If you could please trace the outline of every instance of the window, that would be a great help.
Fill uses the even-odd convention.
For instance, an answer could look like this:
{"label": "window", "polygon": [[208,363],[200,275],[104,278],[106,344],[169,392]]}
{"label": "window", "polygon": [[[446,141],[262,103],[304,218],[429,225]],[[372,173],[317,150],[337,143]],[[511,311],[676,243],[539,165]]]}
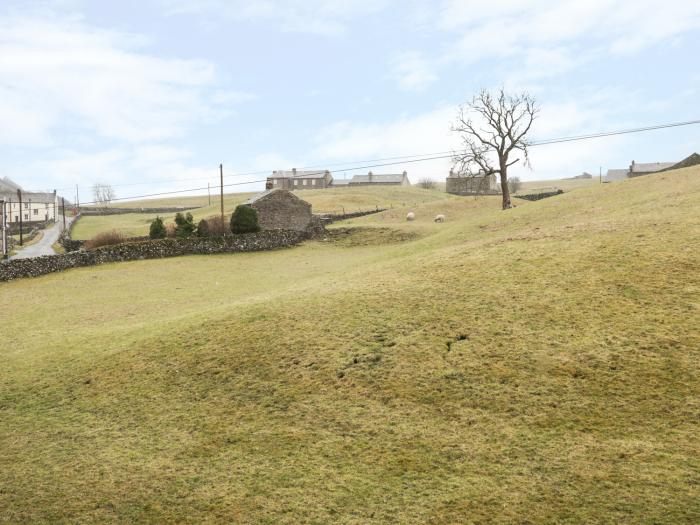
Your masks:
{"label": "window", "polygon": [[19,216],[16,215],[15,217],[15,221],[16,223],[19,222]]}
{"label": "window", "polygon": [[29,203],[26,203],[25,201],[24,205],[24,209],[29,209]]}
{"label": "window", "polygon": [[29,214],[26,214],[25,212],[24,216],[24,220],[29,220]]}
{"label": "window", "polygon": [[38,209],[35,208],[33,211],[34,216],[35,215],[38,215]]}

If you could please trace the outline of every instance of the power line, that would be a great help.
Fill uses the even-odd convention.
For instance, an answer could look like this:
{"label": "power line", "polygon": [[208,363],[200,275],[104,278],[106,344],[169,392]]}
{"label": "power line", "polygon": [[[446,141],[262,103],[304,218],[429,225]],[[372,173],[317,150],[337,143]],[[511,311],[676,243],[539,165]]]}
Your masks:
{"label": "power line", "polygon": [[[700,119],[682,122],[670,123],[629,129],[604,132],[582,135],[532,141],[527,144],[531,147],[577,141],[663,129],[700,124]],[[353,171],[361,169],[367,169],[435,160],[449,159],[454,157],[454,152],[437,152],[431,153],[379,158],[356,162],[377,162],[379,163],[340,168],[336,171]],[[207,186],[182,190],[171,191],[112,199],[114,201],[121,201],[207,190]],[[272,173],[269,170],[224,175],[226,177],[234,177],[258,175]],[[266,182],[266,179],[224,184],[223,186],[227,187]],[[326,170],[307,172],[289,178],[299,178],[304,176],[324,174]],[[175,182],[191,180],[201,180],[202,178],[194,179],[171,179],[163,182]],[[157,184],[157,182],[144,182],[119,185],[113,187],[141,184]],[[340,162],[324,165],[327,167],[345,164]],[[82,203],[85,204],[98,204],[97,200]],[[305,171],[314,166],[298,169],[301,171]],[[381,162],[386,160],[395,160],[395,162]]]}

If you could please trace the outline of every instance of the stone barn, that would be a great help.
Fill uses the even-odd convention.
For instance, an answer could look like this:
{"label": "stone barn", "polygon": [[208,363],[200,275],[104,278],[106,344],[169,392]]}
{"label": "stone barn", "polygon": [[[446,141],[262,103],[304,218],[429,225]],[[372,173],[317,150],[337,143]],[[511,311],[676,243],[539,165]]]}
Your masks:
{"label": "stone barn", "polygon": [[260,225],[263,230],[272,230],[277,229],[284,230],[307,231],[312,227],[313,220],[311,204],[299,198],[290,191],[282,189],[271,189],[263,192],[253,197],[244,203],[257,211]]}

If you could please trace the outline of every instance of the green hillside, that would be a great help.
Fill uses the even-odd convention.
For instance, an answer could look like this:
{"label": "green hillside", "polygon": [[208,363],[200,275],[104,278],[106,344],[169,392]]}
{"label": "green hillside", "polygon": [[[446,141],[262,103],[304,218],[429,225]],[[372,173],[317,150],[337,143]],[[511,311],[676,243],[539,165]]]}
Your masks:
{"label": "green hillside", "polygon": [[[604,185],[595,185],[538,202],[517,201],[517,208],[500,212],[498,197],[460,198],[425,191],[426,202],[396,200],[390,211],[335,225],[331,235],[290,249],[260,253],[186,257],[105,265],[1,284],[3,334],[20,334],[0,346],[0,523],[129,523],[133,522],[232,523],[696,523],[700,522],[700,205],[700,168],[691,168]],[[435,213],[447,214],[444,225],[431,222]],[[409,208],[418,214],[414,223],[404,221]]]}
{"label": "green hillside", "polygon": [[[434,201],[444,201],[456,198],[442,192],[410,187],[390,187],[355,187],[295,191],[296,195],[312,204],[313,211],[319,213],[338,213],[372,209],[379,206],[383,208],[411,206]],[[157,214],[135,214],[100,216],[84,216],[76,223],[71,237],[77,239],[89,239],[102,232],[116,230],[128,236],[138,236],[147,235],[149,226]],[[184,197],[179,200],[174,199],[133,202],[124,207],[186,206],[203,204],[201,197],[193,198]],[[254,194],[250,193],[224,194],[224,211],[229,217],[236,207]],[[212,198],[212,205],[190,210],[196,220],[220,214],[220,202],[218,198]],[[166,221],[172,222],[174,214],[166,217]]]}

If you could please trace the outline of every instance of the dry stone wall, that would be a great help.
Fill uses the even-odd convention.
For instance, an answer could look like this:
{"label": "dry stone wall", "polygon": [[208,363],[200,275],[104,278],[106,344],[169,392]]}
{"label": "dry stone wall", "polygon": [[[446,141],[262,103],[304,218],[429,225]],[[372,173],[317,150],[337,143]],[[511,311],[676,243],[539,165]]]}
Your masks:
{"label": "dry stone wall", "polygon": [[63,254],[24,259],[17,259],[0,263],[0,282],[27,277],[33,277],[69,269],[115,262],[162,258],[198,254],[214,254],[271,250],[295,245],[310,237],[311,233],[285,230],[269,230],[256,233],[214,238],[163,239],[159,240],[123,243],[119,245],[102,247],[91,251],[77,251]]}

